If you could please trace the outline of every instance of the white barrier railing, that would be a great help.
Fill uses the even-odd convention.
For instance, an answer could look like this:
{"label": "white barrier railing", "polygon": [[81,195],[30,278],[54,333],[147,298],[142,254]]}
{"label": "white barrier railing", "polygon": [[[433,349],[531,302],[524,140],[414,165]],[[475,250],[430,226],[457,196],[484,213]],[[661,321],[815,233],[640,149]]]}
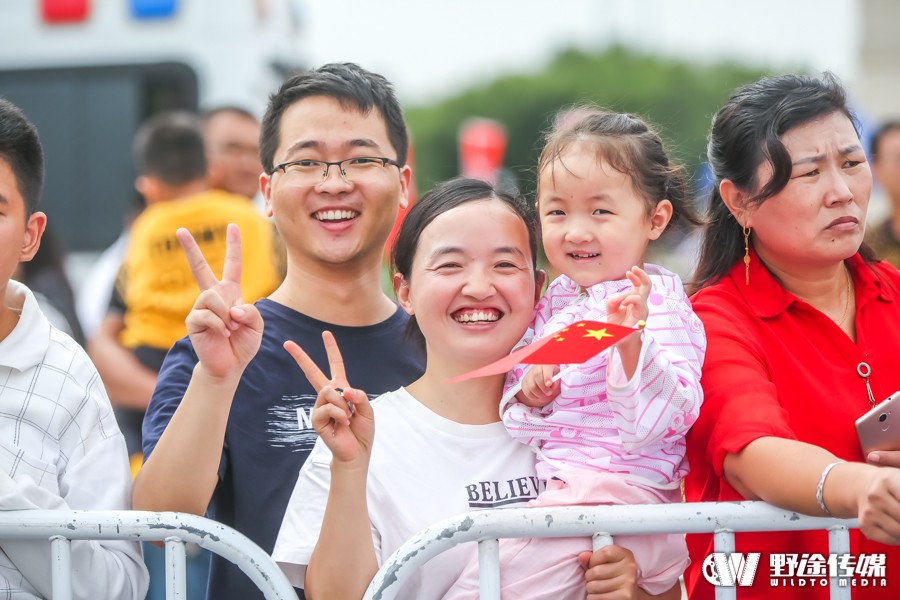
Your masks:
{"label": "white barrier railing", "polygon": [[50,544],[53,561],[52,578],[53,600],[66,600],[71,598],[70,540],[128,540],[165,542],[166,558],[166,600],[181,600],[186,598],[185,542],[192,542],[225,558],[239,567],[264,594],[267,600],[297,600],[297,595],[285,576],[270,556],[244,535],[218,522],[198,516],[180,513],[159,513],[135,511],[78,511],[29,510],[0,512],[0,539],[46,539]]}
{"label": "white barrier railing", "polygon": [[[849,553],[849,529],[858,527],[856,520],[811,517],[776,508],[763,502],[708,502],[653,505],[585,506],[510,509],[470,512],[443,520],[418,533],[404,544],[384,563],[367,589],[364,600],[393,600],[412,573],[431,558],[461,543],[479,542],[480,587],[482,600],[499,600],[499,538],[593,536],[595,549],[610,544],[616,534],[714,533],[715,552],[733,553],[735,532],[829,530],[829,551],[836,554]],[[830,584],[831,599],[850,600],[850,588],[839,584],[838,578],[832,578]],[[736,587],[716,587],[716,600],[736,599]]]}

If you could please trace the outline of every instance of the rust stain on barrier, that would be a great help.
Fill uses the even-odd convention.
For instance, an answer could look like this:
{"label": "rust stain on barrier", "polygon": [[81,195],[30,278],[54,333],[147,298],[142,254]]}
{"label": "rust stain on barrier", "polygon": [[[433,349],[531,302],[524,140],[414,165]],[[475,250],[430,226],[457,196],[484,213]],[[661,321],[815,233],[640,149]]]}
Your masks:
{"label": "rust stain on barrier", "polygon": [[[428,546],[428,541],[426,543],[418,547],[407,554],[399,561],[386,571],[379,589],[373,594],[373,600],[381,600],[384,590],[397,582],[397,572],[409,561]],[[460,532],[464,532],[469,530],[474,526],[474,522],[470,517],[466,517],[457,527],[449,527],[441,531],[433,540],[436,541],[443,539],[450,539]]]}
{"label": "rust stain on barrier", "polygon": [[202,529],[184,525],[176,526],[163,523],[150,523],[146,526],[151,529],[180,530],[196,535],[199,537],[208,538],[213,541],[220,542],[220,537]]}
{"label": "rust stain on barrier", "polygon": [[254,559],[250,559],[250,564],[254,566],[258,574],[261,575],[266,582],[269,582],[271,578],[270,578],[269,574],[265,572],[261,565]]}

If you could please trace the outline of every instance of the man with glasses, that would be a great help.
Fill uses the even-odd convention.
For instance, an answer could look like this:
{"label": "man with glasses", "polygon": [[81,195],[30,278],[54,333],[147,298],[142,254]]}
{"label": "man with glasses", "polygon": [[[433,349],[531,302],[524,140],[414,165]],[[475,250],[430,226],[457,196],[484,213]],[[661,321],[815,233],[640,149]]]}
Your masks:
{"label": "man with glasses", "polygon": [[[322,369],[328,365],[321,342],[324,329],[333,332],[344,354],[349,381],[375,396],[415,380],[423,370],[422,356],[404,338],[407,315],[381,291],[382,250],[400,207],[406,206],[411,174],[406,162],[408,138],[401,110],[388,81],[353,64],[332,64],[287,80],[271,99],[262,126],[260,150],[264,172],[259,182],[268,213],[274,220],[287,254],[287,275],[281,286],[267,298],[247,306],[240,297],[240,239],[236,227],[229,228],[230,257],[221,276],[210,271],[187,232],[179,232],[201,291],[187,325],[191,338],[178,341],[165,360],[144,424],[145,463],[134,485],[134,504],[136,509],[180,511],[208,515],[242,532],[270,553],[299,470],[317,438],[309,419],[317,395],[282,345],[288,338],[301,344]],[[248,578],[227,560],[213,557],[208,598],[241,599],[262,597]]]}

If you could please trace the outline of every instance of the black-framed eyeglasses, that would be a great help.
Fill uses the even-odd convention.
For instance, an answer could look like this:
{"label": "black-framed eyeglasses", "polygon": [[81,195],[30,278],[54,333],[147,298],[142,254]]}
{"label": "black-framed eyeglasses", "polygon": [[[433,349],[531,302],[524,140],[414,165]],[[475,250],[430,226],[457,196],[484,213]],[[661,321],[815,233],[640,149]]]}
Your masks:
{"label": "black-framed eyeglasses", "polygon": [[355,157],[333,162],[307,159],[287,162],[277,165],[273,168],[272,173],[280,170],[297,182],[315,185],[326,180],[331,166],[337,166],[340,174],[344,180],[357,183],[368,181],[389,164],[400,168],[401,166],[397,161],[384,157]]}

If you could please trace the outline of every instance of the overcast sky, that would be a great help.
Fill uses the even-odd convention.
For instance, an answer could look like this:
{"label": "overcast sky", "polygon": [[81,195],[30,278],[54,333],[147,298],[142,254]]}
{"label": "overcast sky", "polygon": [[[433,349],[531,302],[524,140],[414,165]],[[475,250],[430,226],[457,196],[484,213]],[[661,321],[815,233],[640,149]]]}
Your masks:
{"label": "overcast sky", "polygon": [[314,66],[333,61],[354,61],[383,74],[394,82],[402,101],[413,104],[442,97],[505,72],[529,72],[539,69],[560,49],[571,45],[598,50],[617,42],[658,54],[709,61],[731,59],[787,70],[800,67],[833,71],[850,84],[853,76],[858,32],[857,2],[853,0],[457,0],[342,0],[338,2],[310,0],[303,3],[309,63]]}

